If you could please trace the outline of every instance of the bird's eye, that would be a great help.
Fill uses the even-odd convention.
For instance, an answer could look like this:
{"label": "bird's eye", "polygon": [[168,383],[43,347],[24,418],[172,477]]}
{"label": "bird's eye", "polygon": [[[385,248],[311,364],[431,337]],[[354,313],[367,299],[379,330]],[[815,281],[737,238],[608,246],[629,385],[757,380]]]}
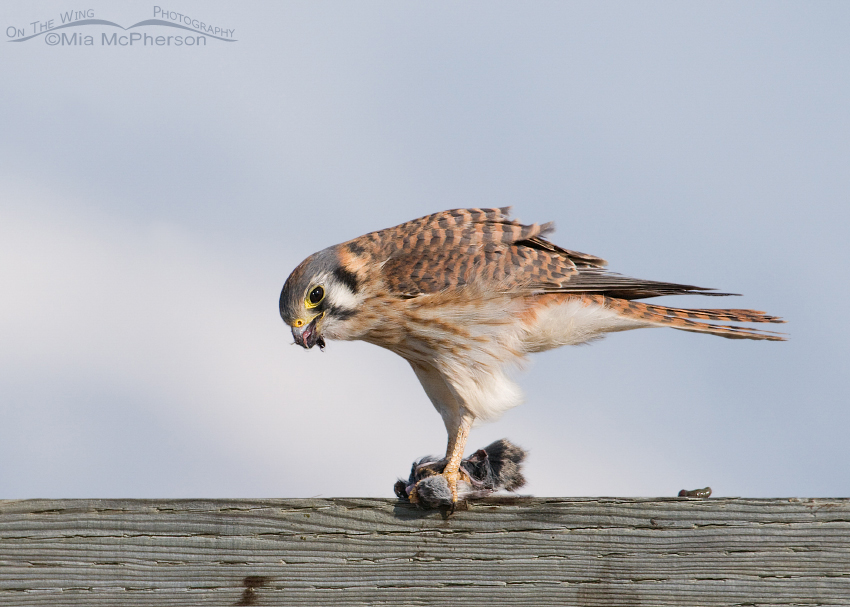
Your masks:
{"label": "bird's eye", "polygon": [[311,308],[316,306],[323,300],[325,293],[323,287],[317,286],[311,290],[306,300],[307,306]]}

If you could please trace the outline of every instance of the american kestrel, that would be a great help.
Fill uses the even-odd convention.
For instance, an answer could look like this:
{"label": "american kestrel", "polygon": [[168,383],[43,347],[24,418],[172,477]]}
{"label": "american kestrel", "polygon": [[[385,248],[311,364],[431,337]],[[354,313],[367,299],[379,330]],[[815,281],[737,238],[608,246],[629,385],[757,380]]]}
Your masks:
{"label": "american kestrel", "polygon": [[784,321],[759,311],[740,309],[682,309],[633,301],[663,295],[693,294],[728,295],[695,286],[636,279],[609,272],[602,258],[561,248],[544,238],[554,229],[552,223],[525,225],[509,218],[509,208],[447,210],[323,249],[304,260],[286,280],[279,301],[281,317],[291,328],[296,345],[324,348],[326,339],[361,340],[389,349],[407,360],[445,424],[448,433],[447,464],[443,472],[456,502],[459,467],[472,423],[491,420],[522,402],[521,390],[506,374],[530,353],[593,341],[611,332],[650,327],[666,327],[732,338],[783,341],[781,334],[750,328],[702,321],[773,323]]}

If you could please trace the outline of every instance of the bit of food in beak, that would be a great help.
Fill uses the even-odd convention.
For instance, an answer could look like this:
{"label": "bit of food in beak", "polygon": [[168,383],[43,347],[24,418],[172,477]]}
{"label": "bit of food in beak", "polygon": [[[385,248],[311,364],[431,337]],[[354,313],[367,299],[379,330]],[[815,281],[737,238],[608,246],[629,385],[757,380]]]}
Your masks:
{"label": "bit of food in beak", "polygon": [[314,345],[318,345],[320,349],[324,349],[325,345],[325,341],[319,333],[317,329],[316,324],[321,315],[313,319],[309,324],[302,328],[292,327],[292,332],[295,343],[307,349],[311,349]]}

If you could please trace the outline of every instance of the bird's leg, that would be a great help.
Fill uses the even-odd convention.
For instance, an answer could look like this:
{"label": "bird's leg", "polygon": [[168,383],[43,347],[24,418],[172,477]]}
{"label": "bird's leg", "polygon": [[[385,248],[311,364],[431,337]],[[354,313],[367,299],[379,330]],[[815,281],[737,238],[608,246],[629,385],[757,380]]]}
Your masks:
{"label": "bird's leg", "polygon": [[449,438],[446,455],[447,463],[445,468],[442,474],[447,480],[452,496],[452,503],[458,502],[457,484],[459,477],[460,464],[462,460],[466,443],[472,423],[472,418],[467,416],[461,416],[460,421],[455,433],[449,433]]}

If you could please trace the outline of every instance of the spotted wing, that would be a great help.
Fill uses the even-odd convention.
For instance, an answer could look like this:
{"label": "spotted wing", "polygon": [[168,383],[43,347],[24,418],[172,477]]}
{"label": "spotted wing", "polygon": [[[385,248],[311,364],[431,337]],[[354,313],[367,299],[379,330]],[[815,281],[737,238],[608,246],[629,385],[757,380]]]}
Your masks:
{"label": "spotted wing", "polygon": [[509,208],[492,209],[456,209],[430,215],[390,228],[368,234],[342,245],[353,255],[369,255],[381,268],[380,274],[386,288],[395,294],[408,297],[454,289],[473,282],[486,284],[503,291],[600,293],[628,299],[678,293],[706,291],[698,287],[632,279],[604,270],[606,262],[601,258],[565,249],[546,240],[545,236],[555,228],[552,224],[524,224],[509,218]]}

